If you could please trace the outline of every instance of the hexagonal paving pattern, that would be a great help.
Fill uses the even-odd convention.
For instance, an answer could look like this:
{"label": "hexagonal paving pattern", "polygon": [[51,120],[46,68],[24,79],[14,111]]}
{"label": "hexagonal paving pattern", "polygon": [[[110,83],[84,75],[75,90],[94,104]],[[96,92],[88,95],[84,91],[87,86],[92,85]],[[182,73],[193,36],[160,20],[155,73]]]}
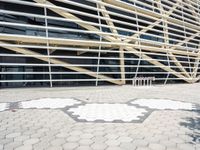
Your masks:
{"label": "hexagonal paving pattern", "polygon": [[139,99],[131,101],[128,103],[92,103],[86,104],[78,100],[71,98],[42,98],[40,99],[39,99],[24,101],[13,103],[1,103],[0,106],[0,111],[9,110],[9,109],[26,108],[45,108],[56,109],[63,108],[64,112],[71,116],[74,120],[82,122],[140,122],[140,123],[144,121],[150,114],[152,112],[156,109],[161,110],[169,109],[170,110],[193,110],[198,106],[191,103],[176,101],[165,99]]}
{"label": "hexagonal paving pattern", "polygon": [[42,98],[38,100],[36,100],[24,101],[20,103],[20,108],[63,108],[67,106],[71,106],[76,104],[80,104],[81,102],[77,100],[70,98]]}
{"label": "hexagonal paving pattern", "polygon": [[4,110],[8,109],[9,105],[8,103],[0,103],[0,111],[4,111]]}
{"label": "hexagonal paving pattern", "polygon": [[147,110],[142,108],[138,108],[134,106],[130,106],[126,104],[122,104],[118,103],[112,104],[105,103],[101,104],[97,103],[93,103],[91,104],[87,104],[79,106],[75,108],[71,108],[67,111],[70,112],[71,112],[73,116],[78,116],[77,119],[88,121],[94,121],[101,120],[107,122],[111,122],[116,120],[120,120],[126,122],[130,122],[136,120],[140,120],[140,117],[146,115],[143,113],[147,113],[148,112]]}
{"label": "hexagonal paving pattern", "polygon": [[175,110],[180,110],[178,109],[185,110],[193,110],[195,109],[195,105],[191,103],[176,101],[165,99],[138,99],[130,102],[131,104],[135,104],[140,106],[147,107],[153,109],[157,109],[162,110],[166,109]]}

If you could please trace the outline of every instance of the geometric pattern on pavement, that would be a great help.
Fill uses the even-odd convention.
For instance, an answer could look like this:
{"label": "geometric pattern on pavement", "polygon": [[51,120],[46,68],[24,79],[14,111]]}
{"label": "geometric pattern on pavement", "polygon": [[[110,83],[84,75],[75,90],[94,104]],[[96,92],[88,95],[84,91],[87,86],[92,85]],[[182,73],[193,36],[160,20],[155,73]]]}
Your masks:
{"label": "geometric pattern on pavement", "polygon": [[58,108],[63,108],[69,106],[71,106],[77,104],[81,104],[81,102],[77,100],[70,98],[42,98],[38,100],[34,100],[26,101],[21,102],[19,107],[22,108],[55,108],[53,109]]}
{"label": "geometric pattern on pavement", "polygon": [[172,110],[192,110],[196,109],[194,104],[186,102],[176,101],[171,100],[167,99],[137,99],[130,102],[130,103],[135,105],[139,105],[141,107],[147,107],[151,109],[156,109],[163,110],[167,109]]}
{"label": "geometric pattern on pavement", "polygon": [[194,104],[186,102],[175,101],[166,99],[138,99],[125,103],[86,103],[76,99],[72,98],[43,98],[39,99],[18,102],[0,103],[0,112],[6,110],[11,110],[21,108],[21,109],[32,108],[40,109],[44,108],[55,109],[60,109],[63,111],[76,121],[79,122],[100,122],[105,123],[110,122],[115,123],[119,122],[120,123],[141,123],[155,110],[197,110],[198,106]]}
{"label": "geometric pattern on pavement", "polygon": [[73,116],[77,116],[77,119],[82,120],[88,121],[88,122],[92,121],[96,121],[101,120],[105,122],[111,122],[119,120],[125,122],[137,121],[140,120],[140,117],[144,117],[145,114],[149,112],[147,110],[143,108],[139,108],[125,104],[115,103],[112,104],[108,103],[98,104],[100,103],[93,103],[91,104],[80,105],[75,108],[71,108],[67,110],[69,113],[70,111]]}

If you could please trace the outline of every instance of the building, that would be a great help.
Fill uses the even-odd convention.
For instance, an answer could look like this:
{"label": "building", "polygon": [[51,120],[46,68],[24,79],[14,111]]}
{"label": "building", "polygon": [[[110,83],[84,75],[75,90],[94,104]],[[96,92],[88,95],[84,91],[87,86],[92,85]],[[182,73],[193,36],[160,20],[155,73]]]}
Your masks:
{"label": "building", "polygon": [[139,77],[155,77],[155,83],[159,84],[176,83],[194,83],[199,81],[200,77],[200,1],[198,0],[89,0],[0,0],[0,88],[10,87],[61,86],[76,86],[89,85],[91,86],[117,84],[115,85],[131,84],[133,79]]}

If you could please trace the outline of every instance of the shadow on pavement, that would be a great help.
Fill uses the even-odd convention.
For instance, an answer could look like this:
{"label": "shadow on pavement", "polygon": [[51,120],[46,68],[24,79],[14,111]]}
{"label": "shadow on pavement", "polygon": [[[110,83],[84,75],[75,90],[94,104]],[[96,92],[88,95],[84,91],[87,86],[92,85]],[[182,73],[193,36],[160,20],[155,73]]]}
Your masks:
{"label": "shadow on pavement", "polygon": [[182,122],[181,121],[180,125],[185,127],[193,131],[193,133],[189,134],[187,134],[191,137],[192,137],[194,143],[200,143],[200,110],[195,110],[197,111],[191,111],[195,114],[191,117],[183,118],[186,120]]}

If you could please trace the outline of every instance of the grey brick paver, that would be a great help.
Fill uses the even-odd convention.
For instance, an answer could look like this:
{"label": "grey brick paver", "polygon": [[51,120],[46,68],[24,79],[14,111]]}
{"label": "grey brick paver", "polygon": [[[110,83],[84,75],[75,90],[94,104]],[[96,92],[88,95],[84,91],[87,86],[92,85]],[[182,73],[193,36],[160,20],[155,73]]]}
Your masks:
{"label": "grey brick paver", "polygon": [[119,147],[116,147],[112,146],[114,147],[109,147],[105,150],[123,150],[123,149]]}
{"label": "grey brick paver", "polygon": [[150,143],[149,146],[150,149],[155,150],[165,150],[167,148],[163,145],[154,143]]}
{"label": "grey brick paver", "polygon": [[93,149],[89,146],[80,146],[75,149],[76,150],[91,150]]}
{"label": "grey brick paver", "polygon": [[69,132],[70,135],[77,136],[83,134],[83,132],[79,130],[75,130],[71,132]]}
{"label": "grey brick paver", "polygon": [[14,150],[33,150],[33,147],[30,145],[24,145],[22,146],[18,147]]}
{"label": "grey brick paver", "polygon": [[126,143],[122,143],[120,144],[120,148],[122,148],[124,150],[135,150],[137,148],[133,143],[127,142]]}
{"label": "grey brick paver", "polygon": [[107,145],[104,143],[93,143],[90,147],[94,150],[102,150],[106,149]]}
{"label": "grey brick paver", "polygon": [[[193,139],[193,132],[199,133],[199,129],[190,122],[190,119],[197,119],[199,114],[191,111],[173,110],[175,111],[167,110],[155,111],[142,123],[87,123],[77,122],[62,111],[57,109],[20,109],[15,112],[8,111],[0,112],[0,150],[4,147],[4,150],[23,147],[32,145],[34,150],[61,149],[66,150],[77,149],[88,150],[103,149],[101,150],[109,149],[136,150],[150,150],[150,146],[154,148],[157,146],[152,146],[153,143],[158,144],[157,147],[161,149],[162,146],[167,148],[164,150],[184,150],[185,147],[190,150],[196,146],[196,150],[198,150],[200,146]],[[193,85],[171,85],[164,87],[158,87],[146,88],[144,93],[144,89],[130,86],[98,88],[94,89],[78,88],[74,90],[68,90],[67,88],[53,89],[17,89],[3,90],[1,91],[0,102],[7,101],[18,101],[44,97],[76,97],[89,103],[98,102],[123,102],[123,103],[136,98],[166,98],[175,100],[179,100],[187,102],[195,102],[200,104],[199,85],[195,84]],[[59,139],[65,140],[57,143],[55,147],[51,145],[51,142]],[[40,140],[36,142],[27,142],[25,146],[22,144],[31,139],[36,139]],[[188,144],[194,142],[193,146]],[[184,90],[184,94],[180,92]],[[89,97],[89,101],[85,99]],[[194,126],[197,129],[193,129]]]}
{"label": "grey brick paver", "polygon": [[24,141],[30,138],[31,137],[24,135],[22,135],[20,136],[16,137],[15,136],[14,141]]}
{"label": "grey brick paver", "polygon": [[32,145],[38,143],[40,140],[37,138],[34,138],[26,140],[22,143],[25,145]]}
{"label": "grey brick paver", "polygon": [[146,147],[137,147],[137,149],[135,150],[152,150],[150,148]]}
{"label": "grey brick paver", "polygon": [[84,134],[80,134],[80,138],[85,139],[90,139],[95,136],[92,134],[86,133]]}
{"label": "grey brick paver", "polygon": [[117,139],[117,140],[123,143],[123,142],[127,142],[128,143],[132,141],[133,141],[133,139],[129,137],[125,136],[122,136]]}
{"label": "grey brick paver", "polygon": [[16,141],[14,142],[12,142],[4,145],[4,149],[7,150],[11,150],[20,146],[22,146],[22,142]]}
{"label": "grey brick paver", "polygon": [[0,139],[0,144],[4,144],[2,145],[13,142],[13,139],[9,138],[7,139]]}
{"label": "grey brick paver", "polygon": [[183,143],[185,144],[177,144],[177,148],[181,149],[182,150],[195,150],[195,146],[196,145],[192,144],[187,143],[189,144]]}
{"label": "grey brick paver", "polygon": [[148,141],[140,139],[137,139],[132,142],[132,143],[138,147],[141,147],[139,146],[144,147],[145,147],[149,144]]}
{"label": "grey brick paver", "polygon": [[82,139],[78,141],[80,145],[90,145],[94,142],[90,139]]}
{"label": "grey brick paver", "polygon": [[105,143],[109,146],[117,146],[121,143],[117,140],[107,140]]}
{"label": "grey brick paver", "polygon": [[80,145],[77,143],[66,143],[63,145],[63,149],[66,150],[72,150],[78,147]]}
{"label": "grey brick paver", "polygon": [[7,135],[6,134],[6,138],[14,138],[20,136],[22,134],[19,132],[13,132],[15,133],[11,133]]}
{"label": "grey brick paver", "polygon": [[96,143],[102,143],[108,140],[104,137],[102,136],[95,136],[91,139]]}
{"label": "grey brick paver", "polygon": [[107,134],[106,133],[105,138],[110,139],[116,139],[120,136],[119,135],[115,134]]}
{"label": "grey brick paver", "polygon": [[79,136],[71,136],[67,138],[67,141],[71,142],[75,142],[81,139],[80,138]]}
{"label": "grey brick paver", "polygon": [[58,139],[55,139],[50,142],[52,144],[50,145],[56,146],[60,146],[65,143],[65,140],[61,138],[56,138]]}
{"label": "grey brick paver", "polygon": [[47,148],[47,150],[62,150],[62,147],[60,146],[55,146]]}

